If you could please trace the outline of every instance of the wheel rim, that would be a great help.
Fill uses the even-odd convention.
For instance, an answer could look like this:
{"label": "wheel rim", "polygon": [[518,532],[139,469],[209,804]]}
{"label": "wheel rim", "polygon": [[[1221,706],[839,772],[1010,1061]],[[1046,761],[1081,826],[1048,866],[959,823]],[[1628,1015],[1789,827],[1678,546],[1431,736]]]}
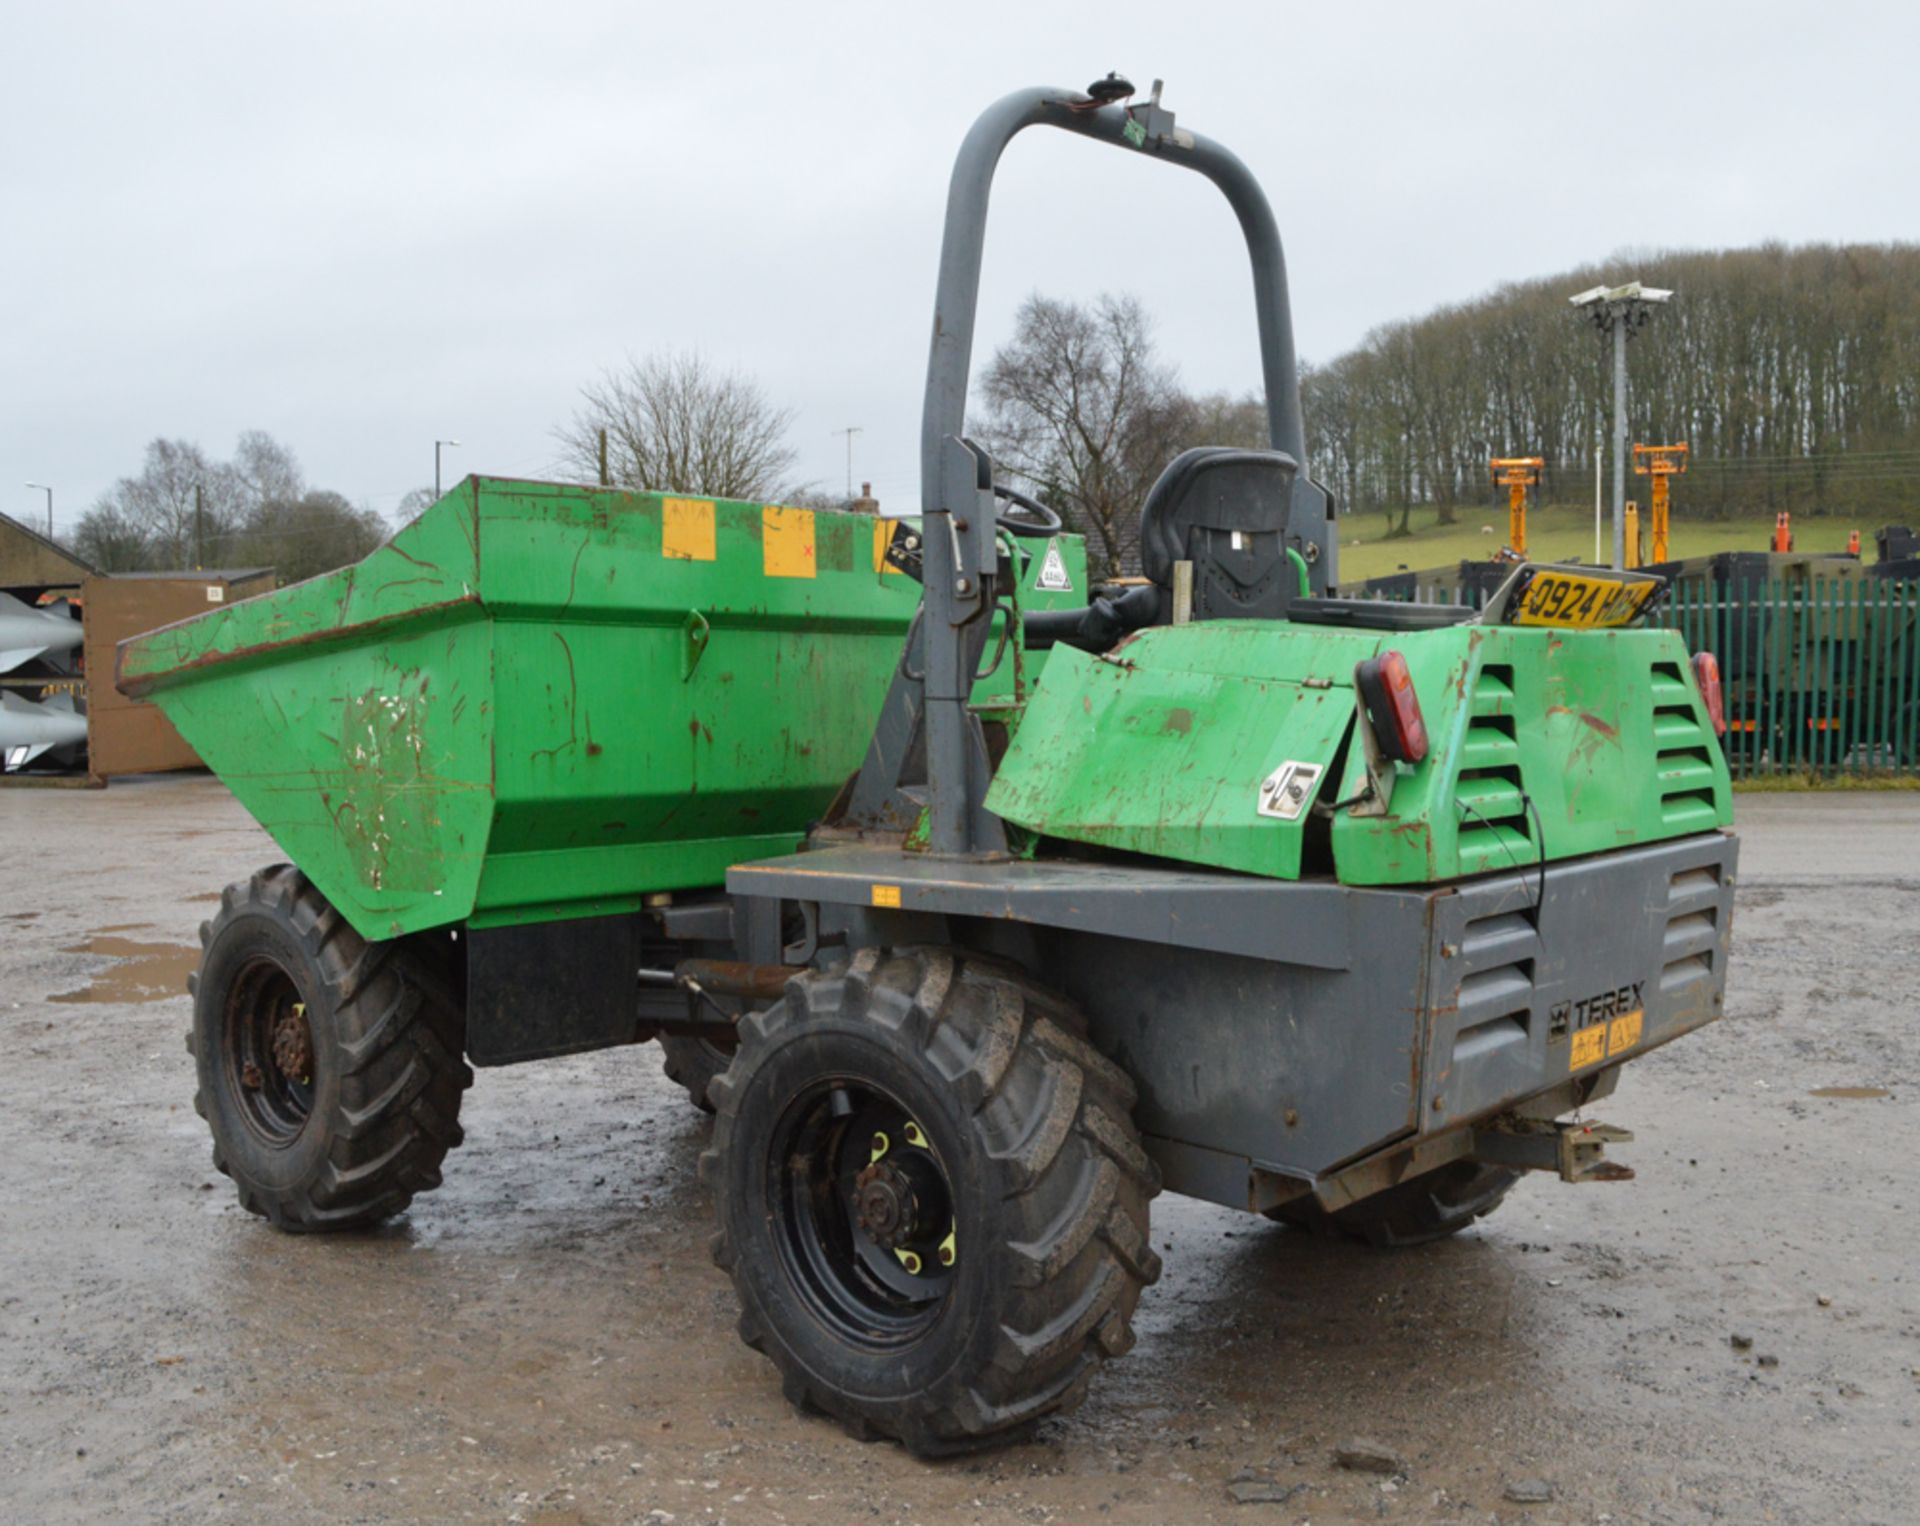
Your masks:
{"label": "wheel rim", "polygon": [[276,962],[262,958],[244,966],[230,988],[224,1018],[224,1051],[229,1089],[248,1128],[269,1145],[286,1146],[300,1135],[311,1113],[314,1088],[314,1052],[306,1005],[292,977]]}
{"label": "wheel rim", "polygon": [[909,1344],[931,1327],[943,1307],[958,1266],[959,1251],[952,1185],[936,1144],[906,1106],[880,1089],[844,1079],[819,1083],[795,1098],[776,1129],[768,1169],[778,1255],[790,1280],[817,1316],[843,1341],[866,1349],[887,1350]]}

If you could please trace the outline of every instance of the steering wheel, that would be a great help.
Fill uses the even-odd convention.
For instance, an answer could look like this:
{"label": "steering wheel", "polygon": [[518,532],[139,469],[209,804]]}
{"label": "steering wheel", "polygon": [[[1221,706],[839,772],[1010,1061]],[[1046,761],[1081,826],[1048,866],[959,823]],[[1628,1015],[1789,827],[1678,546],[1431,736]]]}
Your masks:
{"label": "steering wheel", "polygon": [[1017,536],[1040,538],[1056,536],[1064,527],[1063,519],[1058,512],[1029,496],[1001,483],[994,483],[992,490],[996,498],[1006,500],[1012,509],[996,514],[996,525]]}

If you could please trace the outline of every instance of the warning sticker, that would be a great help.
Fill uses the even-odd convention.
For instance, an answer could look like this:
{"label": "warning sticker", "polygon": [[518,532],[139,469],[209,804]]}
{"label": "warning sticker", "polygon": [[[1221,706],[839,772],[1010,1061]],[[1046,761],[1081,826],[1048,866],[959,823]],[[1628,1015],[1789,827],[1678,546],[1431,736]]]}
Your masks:
{"label": "warning sticker", "polygon": [[1575,1030],[1572,1035],[1569,1071],[1578,1070],[1606,1059],[1616,1058],[1641,1041],[1644,1030],[1644,1009],[1635,1009],[1619,1016]]}
{"label": "warning sticker", "polygon": [[1576,1031],[1572,1036],[1569,1070],[1576,1070],[1598,1063],[1606,1057],[1606,1024],[1597,1024]]}
{"label": "warning sticker", "polygon": [[1618,1054],[1639,1042],[1643,1032],[1644,1019],[1642,1010],[1636,1010],[1612,1020],[1609,1026],[1608,1051],[1610,1055]]}
{"label": "warning sticker", "polygon": [[1058,542],[1049,540],[1039,574],[1034,585],[1037,589],[1062,592],[1073,592],[1074,586]]}

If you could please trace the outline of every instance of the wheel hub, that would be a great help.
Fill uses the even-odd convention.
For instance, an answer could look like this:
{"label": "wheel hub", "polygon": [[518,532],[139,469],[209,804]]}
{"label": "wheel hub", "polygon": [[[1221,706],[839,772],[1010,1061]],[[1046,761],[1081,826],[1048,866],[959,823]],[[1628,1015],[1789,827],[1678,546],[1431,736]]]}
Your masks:
{"label": "wheel hub", "polygon": [[282,1075],[291,1080],[304,1084],[310,1081],[313,1068],[314,1054],[310,1027],[306,1017],[304,1003],[297,1003],[274,1025],[271,1047],[272,1059]]}
{"label": "wheel hub", "polygon": [[854,1212],[859,1229],[883,1249],[894,1249],[910,1240],[917,1230],[917,1202],[913,1185],[904,1172],[889,1160],[870,1163],[855,1179]]}
{"label": "wheel hub", "polygon": [[840,1076],[814,1083],[787,1105],[768,1143],[770,1158],[778,1163],[776,1220],[781,1258],[810,1310],[842,1339],[861,1348],[894,1349],[916,1340],[941,1316],[958,1269],[953,1189],[933,1140],[905,1108],[877,1087]]}
{"label": "wheel hub", "polygon": [[317,1055],[306,1003],[288,969],[277,959],[261,955],[247,962],[232,978],[225,995],[221,1040],[229,1089],[246,1124],[264,1145],[284,1149],[302,1134],[312,1112]]}

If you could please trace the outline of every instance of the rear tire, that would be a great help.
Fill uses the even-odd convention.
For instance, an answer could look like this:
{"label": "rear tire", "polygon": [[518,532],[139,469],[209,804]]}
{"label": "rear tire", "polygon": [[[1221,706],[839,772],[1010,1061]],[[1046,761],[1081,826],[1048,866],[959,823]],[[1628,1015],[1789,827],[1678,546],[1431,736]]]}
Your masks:
{"label": "rear tire", "polygon": [[1274,1208],[1268,1217],[1328,1237],[1361,1241],[1382,1248],[1401,1248],[1429,1243],[1451,1236],[1496,1209],[1519,1178],[1514,1172],[1469,1161],[1455,1161],[1331,1213],[1309,1197]]}
{"label": "rear tire", "polygon": [[297,869],[281,864],[225,889],[219,914],[201,927],[202,964],[188,986],[195,996],[194,1023],[187,1040],[199,1073],[195,1106],[212,1128],[214,1165],[234,1180],[241,1206],[283,1230],[301,1232],[364,1228],[402,1211],[416,1194],[440,1186],[442,1160],[461,1141],[458,1107],[473,1074],[463,1061],[464,1016],[456,988],[434,946],[424,938],[367,943]]}
{"label": "rear tire", "polygon": [[788,1400],[835,1416],[857,1437],[892,1437],[924,1456],[1001,1442],[1080,1401],[1097,1365],[1130,1349],[1132,1311],[1161,1268],[1148,1243],[1148,1204],[1159,1183],[1129,1118],[1136,1091],[1124,1073],[1087,1045],[1077,1011],[1011,967],[948,949],[861,950],[844,971],[799,975],[771,1009],[742,1016],[740,1055],[711,1088],[717,1109],[713,1142],[700,1167],[717,1200],[716,1261],[730,1272],[741,1302],[741,1337],[779,1367]]}
{"label": "rear tire", "polygon": [[737,1043],[724,1043],[704,1037],[680,1035],[662,1035],[658,1041],[663,1052],[663,1069],[667,1077],[683,1087],[694,1105],[707,1113],[716,1111],[710,1096],[711,1082],[729,1067],[738,1048]]}

